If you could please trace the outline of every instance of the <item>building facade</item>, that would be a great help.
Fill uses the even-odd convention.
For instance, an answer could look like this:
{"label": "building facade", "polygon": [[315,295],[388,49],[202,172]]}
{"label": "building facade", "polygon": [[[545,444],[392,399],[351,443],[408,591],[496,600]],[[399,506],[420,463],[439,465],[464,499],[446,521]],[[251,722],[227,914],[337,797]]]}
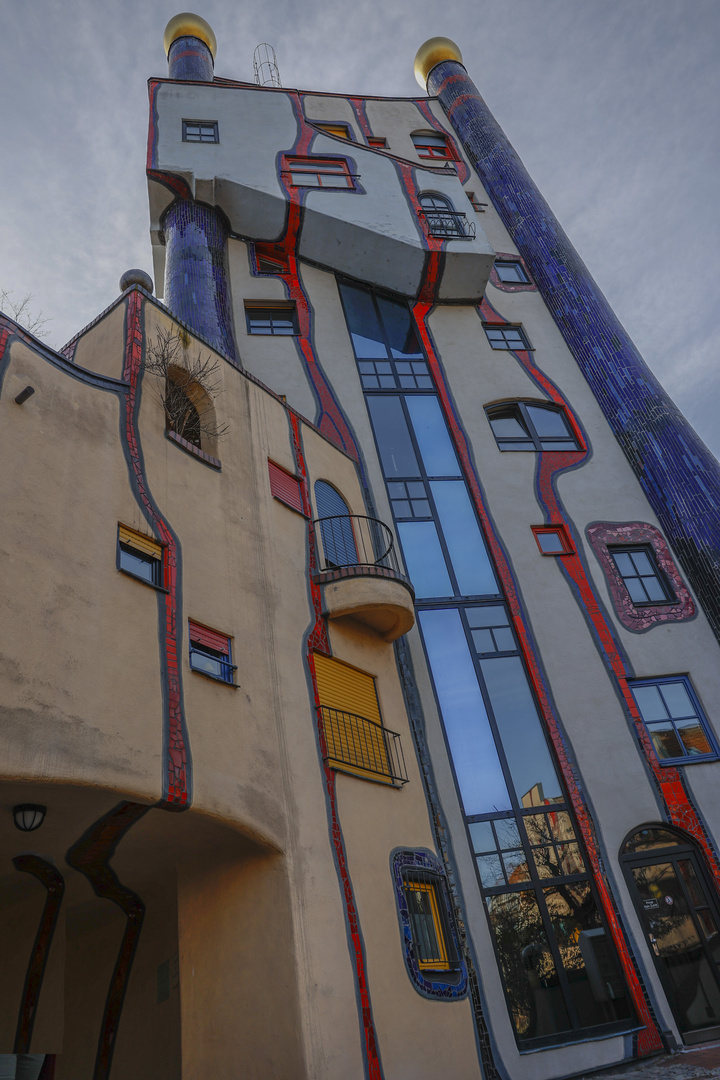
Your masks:
{"label": "building facade", "polygon": [[3,929],[8,943],[2,990],[0,1053],[35,1055],[45,1077],[176,1080],[205,1077],[448,1077],[556,1080],[720,1034],[718,703],[720,468],[648,370],[479,95],[452,41],[433,38],[417,52],[416,74],[428,96],[363,98],[214,79],[215,35],[200,17],[180,15],[165,30],[169,77],[151,79],[147,169],[157,301],[146,274],[124,274],[118,300],[57,354],[2,317],[0,368],[4,470],[8,616],[3,623]]}

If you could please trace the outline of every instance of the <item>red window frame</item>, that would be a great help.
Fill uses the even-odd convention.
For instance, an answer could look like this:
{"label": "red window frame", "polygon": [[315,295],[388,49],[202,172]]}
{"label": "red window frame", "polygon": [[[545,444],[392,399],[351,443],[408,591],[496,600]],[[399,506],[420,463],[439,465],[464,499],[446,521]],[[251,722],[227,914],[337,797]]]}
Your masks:
{"label": "red window frame", "polygon": [[[430,159],[448,161],[452,161],[456,160],[454,151],[446,136],[438,132],[433,134],[425,133],[411,136],[417,153],[418,157],[425,159]],[[431,143],[423,143],[423,139],[443,140],[444,144],[442,148]]]}
{"label": "red window frame", "polygon": [[[535,526],[531,527],[534,535],[541,555],[548,557],[557,557],[570,554],[575,554],[575,549],[563,523],[543,526]],[[541,545],[540,536],[549,534],[557,536],[562,546],[562,550],[558,551],[544,551]]]}
{"label": "red window frame", "polygon": [[[350,190],[355,188],[354,176],[350,171],[347,160],[340,158],[294,157],[285,156],[283,160],[282,173],[293,187],[307,187],[313,189],[331,189]],[[315,177],[317,182],[301,182],[305,177],[310,178]]]}

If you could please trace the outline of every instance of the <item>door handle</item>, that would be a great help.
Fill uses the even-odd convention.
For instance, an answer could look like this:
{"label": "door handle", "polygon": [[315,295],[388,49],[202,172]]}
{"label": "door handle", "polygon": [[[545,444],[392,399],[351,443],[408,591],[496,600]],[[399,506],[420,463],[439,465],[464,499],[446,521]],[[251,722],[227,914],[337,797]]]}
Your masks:
{"label": "door handle", "polygon": [[654,952],[656,956],[660,956],[660,951],[658,946],[657,941],[653,934],[649,934],[648,936]]}

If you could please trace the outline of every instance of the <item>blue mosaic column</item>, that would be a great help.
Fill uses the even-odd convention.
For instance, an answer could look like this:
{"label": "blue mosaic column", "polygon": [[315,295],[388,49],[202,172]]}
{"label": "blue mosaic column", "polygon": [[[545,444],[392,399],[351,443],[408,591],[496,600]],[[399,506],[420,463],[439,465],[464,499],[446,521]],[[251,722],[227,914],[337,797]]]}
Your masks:
{"label": "blue mosaic column", "polygon": [[169,77],[173,79],[208,82],[212,82],[214,75],[214,65],[213,56],[208,46],[198,38],[193,36],[182,36],[175,39],[171,44],[168,55],[168,68]]}
{"label": "blue mosaic column", "polygon": [[237,355],[234,340],[226,257],[227,229],[218,211],[187,199],[171,205],[163,221],[166,250],[165,283],[164,300],[171,313],[186,323],[218,351],[236,361]]}
{"label": "blue mosaic column", "polygon": [[504,134],[461,63],[450,55],[460,56],[456,46],[446,50],[427,74],[427,93],[437,97],[495,207],[527,265],[574,358],[582,370],[657,515],[720,641],[720,466],[645,363]]}

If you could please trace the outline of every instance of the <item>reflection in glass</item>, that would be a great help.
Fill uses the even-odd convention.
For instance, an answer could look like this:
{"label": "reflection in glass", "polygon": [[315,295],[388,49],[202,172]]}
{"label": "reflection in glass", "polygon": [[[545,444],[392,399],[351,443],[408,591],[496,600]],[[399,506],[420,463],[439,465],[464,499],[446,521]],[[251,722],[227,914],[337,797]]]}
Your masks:
{"label": "reflection in glass", "polygon": [[419,618],[464,808],[469,816],[511,809],[511,804],[475,671],[458,610],[453,609],[419,611]]}
{"label": "reflection in glass", "polygon": [[534,1039],[568,1030],[571,1026],[535,896],[532,891],[520,891],[485,898],[504,981],[512,1021],[519,1040]]}
{"label": "reflection in glass", "polygon": [[377,300],[384,329],[391,345],[392,356],[397,359],[413,359],[424,360],[424,356],[418,340],[414,324],[408,306],[378,295]]}
{"label": "reflection in glass", "polygon": [[420,472],[403,411],[400,398],[390,395],[368,396],[367,401],[385,475],[389,479],[400,477],[420,477]]}
{"label": "reflection in glass", "polygon": [[348,323],[356,356],[361,359],[387,358],[387,352],[371,294],[349,285],[342,285],[342,291]]}
{"label": "reflection in glass", "polygon": [[461,594],[466,596],[475,595],[498,595],[499,589],[464,481],[431,481],[430,485],[448,550]]}
{"label": "reflection in glass", "polygon": [[563,798],[556,771],[550,756],[521,660],[517,657],[499,657],[479,660],[517,795],[522,805],[528,807]]}
{"label": "reflection in glass", "polygon": [[418,599],[438,597],[444,598],[452,596],[454,592],[447,570],[445,560],[438,537],[435,523],[431,521],[406,521],[396,524],[408,573]]}
{"label": "reflection in glass", "polygon": [[575,1008],[581,1027],[590,1027],[629,1017],[631,1013],[625,986],[613,949],[604,930],[589,884],[587,881],[544,889],[547,906]]}
{"label": "reflection in glass", "polygon": [[570,434],[562,414],[553,409],[548,409],[537,406],[527,405],[527,410],[536,432],[540,438],[568,438]]}
{"label": "reflection in glass", "polygon": [[426,472],[429,477],[452,476],[462,476],[447,429],[447,426],[436,397],[427,395],[415,395],[405,397],[406,403]]}
{"label": "reflection in glass", "polygon": [[506,884],[502,869],[500,857],[496,855],[483,855],[477,857],[477,863],[483,888],[492,888],[496,886],[501,886]]}
{"label": "reflection in glass", "polygon": [[717,1025],[720,1021],[720,990],[714,970],[672,862],[631,868],[641,902],[643,915],[651,940],[660,959],[675,1002],[674,1012],[682,1031]]}
{"label": "reflection in glass", "polygon": [[684,843],[683,839],[675,832],[661,827],[647,827],[636,832],[627,841],[623,849],[623,853],[640,852],[660,848],[672,847]]}

